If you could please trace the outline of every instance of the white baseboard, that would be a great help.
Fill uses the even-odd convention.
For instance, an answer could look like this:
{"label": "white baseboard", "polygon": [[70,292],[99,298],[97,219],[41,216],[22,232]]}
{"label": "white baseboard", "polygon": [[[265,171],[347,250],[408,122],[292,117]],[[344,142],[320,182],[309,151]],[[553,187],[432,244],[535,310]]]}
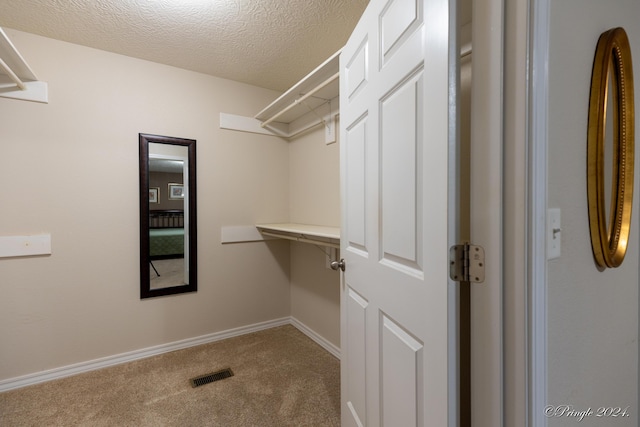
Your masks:
{"label": "white baseboard", "polygon": [[302,332],[338,359],[340,359],[340,348],[336,346],[317,333],[294,317],[290,317],[290,323]]}
{"label": "white baseboard", "polygon": [[145,358],[173,351],[213,342],[262,330],[289,324],[293,324],[317,342],[318,341],[294,323],[290,317],[268,321],[193,338],[183,340],[101,358],[23,376],[0,381],[0,392],[7,391],[40,383],[112,366]]}

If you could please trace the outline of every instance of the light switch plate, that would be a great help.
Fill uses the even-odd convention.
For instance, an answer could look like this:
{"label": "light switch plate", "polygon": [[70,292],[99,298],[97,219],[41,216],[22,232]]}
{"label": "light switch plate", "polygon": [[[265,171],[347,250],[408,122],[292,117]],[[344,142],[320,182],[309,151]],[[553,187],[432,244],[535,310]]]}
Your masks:
{"label": "light switch plate", "polygon": [[561,239],[562,235],[561,220],[561,210],[557,208],[548,210],[547,219],[547,259],[555,259],[561,257]]}

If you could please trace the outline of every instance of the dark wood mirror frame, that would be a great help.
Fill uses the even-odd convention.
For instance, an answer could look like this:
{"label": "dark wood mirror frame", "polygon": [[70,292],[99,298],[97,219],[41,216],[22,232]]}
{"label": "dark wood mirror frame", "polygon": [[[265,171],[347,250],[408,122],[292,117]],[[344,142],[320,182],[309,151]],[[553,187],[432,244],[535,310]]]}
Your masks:
{"label": "dark wood mirror frame", "polygon": [[[197,245],[196,174],[196,140],[145,134],[140,133],[139,138],[139,162],[140,206],[140,299],[197,291]],[[187,147],[188,174],[186,180],[185,186],[188,190],[188,229],[184,231],[188,233],[188,245],[189,283],[177,286],[166,287],[157,289],[151,289],[150,280],[150,238],[149,234],[150,224],[149,189],[149,143],[177,145]]]}

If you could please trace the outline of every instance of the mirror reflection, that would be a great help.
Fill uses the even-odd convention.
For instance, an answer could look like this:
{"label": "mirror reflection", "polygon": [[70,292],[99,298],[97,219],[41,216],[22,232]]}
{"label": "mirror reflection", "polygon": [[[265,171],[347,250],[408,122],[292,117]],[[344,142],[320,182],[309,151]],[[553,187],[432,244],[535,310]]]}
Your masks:
{"label": "mirror reflection", "polygon": [[189,285],[188,270],[188,246],[185,241],[189,236],[184,234],[185,227],[185,215],[184,172],[187,148],[182,146],[167,146],[175,149],[175,155],[160,154],[164,145],[151,143],[149,149],[149,232],[150,246],[149,251],[150,267],[150,289],[157,289],[175,286]]}
{"label": "mirror reflection", "polygon": [[605,130],[603,143],[604,171],[603,175],[604,181],[604,200],[605,218],[607,219],[608,227],[607,235],[611,236],[611,218],[612,209],[615,209],[615,200],[612,196],[615,192],[614,178],[617,173],[614,169],[614,165],[617,160],[614,156],[615,147],[614,142],[614,123],[617,117],[614,117],[616,105],[614,99],[616,91],[612,81],[613,71],[613,66],[609,65],[609,76],[607,80],[606,105],[604,112]]}
{"label": "mirror reflection", "polygon": [[183,139],[140,134],[140,156],[141,232],[141,298],[196,291],[195,209],[195,141]]}

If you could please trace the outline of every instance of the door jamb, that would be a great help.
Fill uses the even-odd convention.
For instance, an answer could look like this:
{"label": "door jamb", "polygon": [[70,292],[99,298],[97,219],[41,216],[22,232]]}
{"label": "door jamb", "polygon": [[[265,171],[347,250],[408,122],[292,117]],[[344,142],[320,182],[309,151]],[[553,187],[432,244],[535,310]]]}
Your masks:
{"label": "door jamb", "polygon": [[528,409],[527,422],[530,427],[545,427],[548,423],[543,411],[546,400],[546,355],[547,351],[546,304],[547,265],[546,258],[547,169],[547,160],[548,138],[547,130],[548,92],[548,72],[550,9],[549,0],[530,0],[529,43],[529,72],[528,157],[527,161],[528,203],[527,249],[528,253],[527,296],[527,331],[528,337],[527,363],[528,396],[527,403]]}

